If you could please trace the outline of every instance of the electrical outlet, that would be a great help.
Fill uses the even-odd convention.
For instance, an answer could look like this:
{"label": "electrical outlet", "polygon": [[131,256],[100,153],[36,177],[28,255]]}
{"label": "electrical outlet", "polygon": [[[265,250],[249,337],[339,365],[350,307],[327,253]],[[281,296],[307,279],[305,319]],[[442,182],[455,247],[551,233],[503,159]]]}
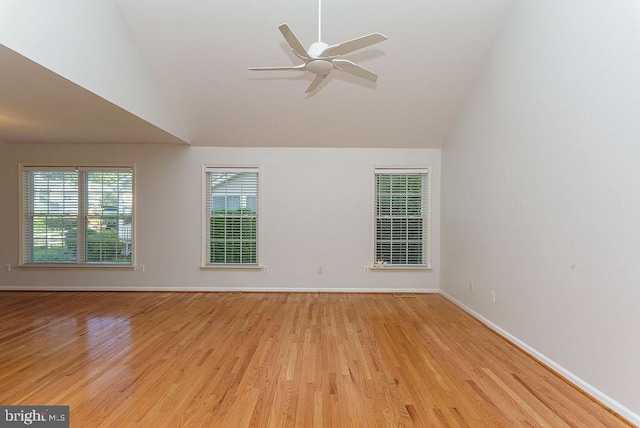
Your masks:
{"label": "electrical outlet", "polygon": [[140,265],[140,269],[142,273],[143,272],[144,274],[145,270],[145,266],[144,265]]}
{"label": "electrical outlet", "polygon": [[363,271],[365,273],[369,273],[369,266],[364,266]]}
{"label": "electrical outlet", "polygon": [[317,274],[322,274],[324,273],[324,269],[323,266],[318,266],[317,269]]}
{"label": "electrical outlet", "polygon": [[496,294],[494,290],[492,290],[491,289],[490,294],[491,301],[495,303],[496,301]]}
{"label": "electrical outlet", "polygon": [[268,266],[263,266],[263,273],[266,274],[267,274],[269,270]]}
{"label": "electrical outlet", "polygon": [[6,271],[9,272],[11,271],[11,264],[6,264]]}
{"label": "electrical outlet", "polygon": [[473,291],[474,289],[474,283],[473,281],[469,281],[468,285],[469,289],[469,291]]}

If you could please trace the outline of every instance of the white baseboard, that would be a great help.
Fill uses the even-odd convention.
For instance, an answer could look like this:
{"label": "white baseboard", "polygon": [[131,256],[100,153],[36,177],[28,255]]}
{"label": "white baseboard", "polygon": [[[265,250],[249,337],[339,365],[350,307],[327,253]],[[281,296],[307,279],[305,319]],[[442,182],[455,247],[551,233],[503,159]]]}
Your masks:
{"label": "white baseboard", "polygon": [[127,286],[111,286],[107,287],[101,286],[0,286],[0,291],[136,291],[181,292],[293,292],[306,293],[310,292],[331,293],[386,293],[438,294],[441,290],[435,289],[382,288],[329,288],[297,287],[222,287],[201,286],[167,287]]}
{"label": "white baseboard", "polygon": [[448,300],[475,318],[489,328],[516,345],[554,371],[559,375],[598,401],[604,406],[610,409],[635,425],[640,426],[640,416],[591,385],[557,363],[500,327],[473,310],[444,291],[440,290],[440,294]]}

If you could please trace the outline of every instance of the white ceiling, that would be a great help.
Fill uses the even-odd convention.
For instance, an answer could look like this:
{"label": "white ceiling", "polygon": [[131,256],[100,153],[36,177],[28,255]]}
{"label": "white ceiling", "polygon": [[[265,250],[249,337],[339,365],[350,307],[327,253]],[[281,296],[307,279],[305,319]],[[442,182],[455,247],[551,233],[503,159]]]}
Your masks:
{"label": "white ceiling", "polygon": [[[390,40],[344,56],[379,75],[376,85],[334,69],[316,93],[304,95],[313,75],[297,71],[253,72],[245,69],[250,66],[279,66],[299,64],[276,27],[285,21],[306,47],[317,39],[318,0],[223,1],[219,0],[112,0],[117,4],[136,48],[190,145],[212,146],[359,147],[441,147],[462,108],[493,40],[502,26],[513,0],[400,0],[383,2],[368,0],[324,0],[322,6],[322,38],[330,45],[379,31]],[[180,139],[6,48],[0,46],[0,139],[6,142],[181,143]]]}

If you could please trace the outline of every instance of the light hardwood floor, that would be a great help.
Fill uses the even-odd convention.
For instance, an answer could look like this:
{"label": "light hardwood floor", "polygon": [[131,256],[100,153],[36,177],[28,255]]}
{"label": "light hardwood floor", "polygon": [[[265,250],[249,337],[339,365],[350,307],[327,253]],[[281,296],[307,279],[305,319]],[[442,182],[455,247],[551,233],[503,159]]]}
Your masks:
{"label": "light hardwood floor", "polygon": [[0,292],[0,405],[70,405],[71,427],[240,427],[245,426],[352,427],[405,426],[432,427],[447,426],[480,427],[498,426],[611,427],[628,425],[438,295],[418,295],[414,298],[398,298],[385,294],[83,292]]}

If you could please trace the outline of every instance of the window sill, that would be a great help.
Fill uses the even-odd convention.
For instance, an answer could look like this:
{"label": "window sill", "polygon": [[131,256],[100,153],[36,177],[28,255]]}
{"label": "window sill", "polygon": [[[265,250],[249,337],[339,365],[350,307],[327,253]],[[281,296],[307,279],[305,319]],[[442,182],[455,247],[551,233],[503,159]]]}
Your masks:
{"label": "window sill", "polygon": [[137,266],[131,265],[100,264],[42,264],[30,263],[26,264],[16,265],[15,268],[20,269],[104,269],[127,270],[135,270]]}
{"label": "window sill", "polygon": [[259,265],[233,265],[203,265],[199,268],[202,270],[252,270],[259,271],[263,270],[263,266]]}
{"label": "window sill", "polygon": [[419,266],[401,265],[374,265],[369,267],[369,271],[431,271],[433,267],[421,265]]}

